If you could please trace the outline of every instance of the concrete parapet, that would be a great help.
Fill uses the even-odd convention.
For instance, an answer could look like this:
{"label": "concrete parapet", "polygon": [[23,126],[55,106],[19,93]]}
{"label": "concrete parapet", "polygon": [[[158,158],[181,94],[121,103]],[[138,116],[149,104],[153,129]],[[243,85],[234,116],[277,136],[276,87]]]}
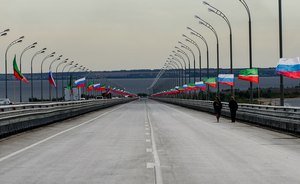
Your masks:
{"label": "concrete parapet", "polygon": [[24,131],[30,129],[46,125],[52,123],[60,121],[77,116],[90,112],[102,109],[136,100],[136,98],[122,98],[118,99],[111,99],[91,100],[87,101],[65,102],[52,103],[32,104],[9,106],[4,106],[0,107],[0,138],[1,138]]}
{"label": "concrete parapet", "polygon": [[[243,121],[254,124],[293,133],[300,134],[300,108],[291,107],[269,106],[262,105],[244,104],[239,104],[239,108],[237,112],[237,119]],[[181,106],[201,111],[212,113],[214,112],[213,108],[212,101],[193,100],[187,99],[165,98],[152,98],[153,100],[157,100],[163,102]],[[223,103],[222,116],[230,117],[230,111],[227,103]]]}

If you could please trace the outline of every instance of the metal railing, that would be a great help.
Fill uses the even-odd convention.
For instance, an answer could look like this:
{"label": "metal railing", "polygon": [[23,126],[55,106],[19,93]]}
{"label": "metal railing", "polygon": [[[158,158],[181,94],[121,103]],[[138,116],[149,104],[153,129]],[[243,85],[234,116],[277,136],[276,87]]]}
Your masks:
{"label": "metal railing", "polygon": [[[239,104],[239,108],[237,112],[237,118],[244,121],[261,125],[267,126],[278,129],[287,130],[287,131],[300,133],[300,107],[293,107],[271,106],[264,105],[244,104]],[[152,98],[152,99],[173,104],[198,110],[212,113],[214,112],[213,105],[213,101],[207,101],[186,99],[168,98]],[[222,102],[223,106],[222,111],[222,115],[225,116],[230,117],[230,110],[227,102]]]}

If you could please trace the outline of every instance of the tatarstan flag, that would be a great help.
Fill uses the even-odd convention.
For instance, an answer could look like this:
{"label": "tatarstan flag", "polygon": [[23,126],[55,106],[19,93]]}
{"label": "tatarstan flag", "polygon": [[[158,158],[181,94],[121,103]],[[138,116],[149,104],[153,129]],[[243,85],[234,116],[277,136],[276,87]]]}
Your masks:
{"label": "tatarstan flag", "polygon": [[216,88],[217,87],[216,78],[209,78],[204,82],[211,87]]}
{"label": "tatarstan flag", "polygon": [[247,69],[245,70],[241,70],[239,74],[238,79],[248,81],[255,83],[259,83],[259,80],[258,69]]}
{"label": "tatarstan flag", "polygon": [[94,85],[93,82],[89,82],[88,84],[87,91],[89,92],[93,90],[94,89]]}
{"label": "tatarstan flag", "polygon": [[13,61],[13,65],[14,75],[16,78],[17,79],[26,83],[30,83],[29,82],[23,75],[20,71],[17,64],[16,59],[16,54]]}

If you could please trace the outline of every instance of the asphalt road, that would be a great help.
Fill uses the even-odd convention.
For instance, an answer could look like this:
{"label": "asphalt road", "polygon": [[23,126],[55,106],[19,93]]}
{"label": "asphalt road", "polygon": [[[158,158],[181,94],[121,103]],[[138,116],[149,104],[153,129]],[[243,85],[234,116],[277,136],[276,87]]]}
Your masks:
{"label": "asphalt road", "polygon": [[300,140],[295,137],[239,123],[232,124],[229,120],[221,118],[221,123],[216,123],[214,116],[205,113],[152,101],[139,100],[135,102],[103,110],[13,136],[0,140],[0,184],[44,184],[65,183],[80,184],[84,183],[91,184],[154,184],[211,184],[296,184],[300,184]]}

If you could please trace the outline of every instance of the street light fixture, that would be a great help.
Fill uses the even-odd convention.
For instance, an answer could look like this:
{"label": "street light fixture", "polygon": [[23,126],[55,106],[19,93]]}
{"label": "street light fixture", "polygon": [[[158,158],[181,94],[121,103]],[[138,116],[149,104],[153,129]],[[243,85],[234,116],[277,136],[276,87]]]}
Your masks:
{"label": "street light fixture", "polygon": [[171,59],[179,63],[181,67],[182,71],[181,69],[181,80],[182,86],[184,83],[184,77],[183,79],[184,73],[184,67],[181,61],[176,57],[172,55],[170,55]]}
{"label": "street light fixture", "polygon": [[[58,74],[58,68],[63,64],[68,63],[66,62],[70,59],[68,58],[66,58],[66,59],[62,61],[57,65],[56,70],[56,77]],[[56,94],[56,99],[58,102],[58,84],[59,84],[57,80]],[[62,78],[62,75],[61,76]]]}
{"label": "street light fixture", "polygon": [[[282,21],[283,17],[282,16],[282,0],[278,0],[279,14],[279,58],[283,58],[283,33],[282,28],[283,30]],[[283,106],[284,106],[284,83],[283,76],[281,73],[280,78],[280,94],[281,92],[280,99],[280,105]]]}
{"label": "street light fixture", "polygon": [[187,83],[186,74],[186,69],[187,67],[185,59],[179,54],[177,54],[179,53],[173,50],[172,52],[174,53],[174,56],[179,58],[183,61],[184,65],[184,79],[185,77],[184,83]]}
{"label": "street light fixture", "polygon": [[9,49],[14,45],[22,42],[24,38],[24,36],[22,36],[17,39],[11,42],[8,46],[5,53],[5,98],[8,98],[8,78],[7,63],[7,57]]}
{"label": "street light fixture", "polygon": [[[215,7],[204,1],[203,0],[203,4],[209,6],[208,11],[213,13],[221,17],[227,24],[229,28],[230,34],[230,73],[233,74],[233,50],[232,46],[233,48],[232,33],[232,28],[229,20],[225,14],[221,11]],[[234,93],[233,86],[231,86],[231,96],[234,96]]]}
{"label": "street light fixture", "polygon": [[188,60],[189,74],[189,84],[191,82],[190,67],[190,59],[187,53],[180,48],[176,46],[175,45],[175,49],[177,49],[177,52],[182,54],[185,55]]}
{"label": "street light fixture", "polygon": [[[210,77],[209,70],[209,49],[208,44],[205,38],[199,33],[193,29],[189,27],[186,28],[191,31],[191,34],[199,38],[205,43],[206,49],[207,55],[206,53],[207,59],[207,69],[206,73],[207,71],[206,77],[208,78]],[[209,97],[209,92],[210,90],[208,85],[207,90],[207,100]]]}
{"label": "street light fixture", "polygon": [[[60,60],[63,55],[60,55],[60,56],[53,60],[50,64],[49,69],[49,73],[53,71],[51,71],[52,69],[52,65],[56,62]],[[51,102],[52,100],[52,87],[50,83],[49,84],[49,98]],[[57,89],[57,86],[56,87]]]}
{"label": "street light fixture", "polygon": [[184,48],[192,53],[193,59],[194,63],[193,61],[194,65],[194,84],[196,81],[196,66],[195,55],[191,48],[189,47],[185,44],[179,41],[178,43],[181,44],[181,47]]}
{"label": "street light fixture", "polygon": [[[254,68],[253,67],[252,64],[252,28],[251,13],[249,8],[246,2],[244,1],[246,0],[238,0],[242,3],[246,10],[248,15],[249,32],[249,61],[250,69]],[[250,103],[253,103],[253,84],[254,83],[250,82]]]}
{"label": "street light fixture", "polygon": [[[20,56],[19,66],[20,68],[19,67],[21,74],[22,72],[22,58],[24,53],[29,50],[35,48],[35,47],[37,43],[38,42],[34,42],[34,43],[26,47],[22,52]],[[22,82],[20,79],[19,83],[20,91],[20,102],[22,102]]]}
{"label": "street light fixture", "polygon": [[[171,61],[173,61],[171,62],[175,64],[178,69],[178,86],[180,86],[180,80],[183,86],[183,66],[182,64],[178,59],[176,60],[173,55],[170,55],[171,58],[167,58]],[[178,64],[179,62],[180,66]],[[181,75],[181,80],[180,78]]]}
{"label": "street light fixture", "polygon": [[53,57],[55,53],[56,52],[52,52],[52,53],[48,55],[42,60],[41,67],[41,71],[40,75],[41,79],[40,78],[41,82],[41,101],[43,101],[43,65],[45,61],[49,58]]}
{"label": "street light fixture", "polygon": [[[62,97],[64,97],[64,71],[67,67],[72,66],[73,66],[74,61],[70,61],[72,62],[68,63],[63,67],[61,75],[62,75],[61,81],[62,79],[61,83],[62,87]],[[67,81],[67,78],[66,79]]]}
{"label": "street light fixture", "polygon": [[[195,18],[199,19],[201,21],[199,22],[202,26],[203,25],[209,29],[213,32],[216,38],[217,44],[217,78],[218,76],[220,71],[219,70],[219,38],[216,31],[212,25],[211,25],[207,22],[198,16],[196,14]],[[220,87],[218,82],[217,84],[217,96],[219,96],[220,91]]]}
{"label": "street light fixture", "polygon": [[9,33],[10,29],[7,29],[5,30],[1,32],[0,31],[0,36],[6,36],[7,34],[8,31]]}
{"label": "street light fixture", "polygon": [[[201,59],[202,55],[201,57],[201,52],[200,48],[196,42],[190,38],[183,34],[182,36],[186,39],[186,41],[191,43],[192,44],[198,49],[199,55],[199,78],[201,82],[202,79],[202,64]],[[196,77],[195,72],[195,68],[194,70],[194,74]]]}
{"label": "street light fixture", "polygon": [[31,82],[31,99],[33,102],[33,61],[36,56],[45,52],[46,50],[46,48],[44,48],[41,50],[36,52],[33,56],[31,60],[31,80],[30,78]]}

